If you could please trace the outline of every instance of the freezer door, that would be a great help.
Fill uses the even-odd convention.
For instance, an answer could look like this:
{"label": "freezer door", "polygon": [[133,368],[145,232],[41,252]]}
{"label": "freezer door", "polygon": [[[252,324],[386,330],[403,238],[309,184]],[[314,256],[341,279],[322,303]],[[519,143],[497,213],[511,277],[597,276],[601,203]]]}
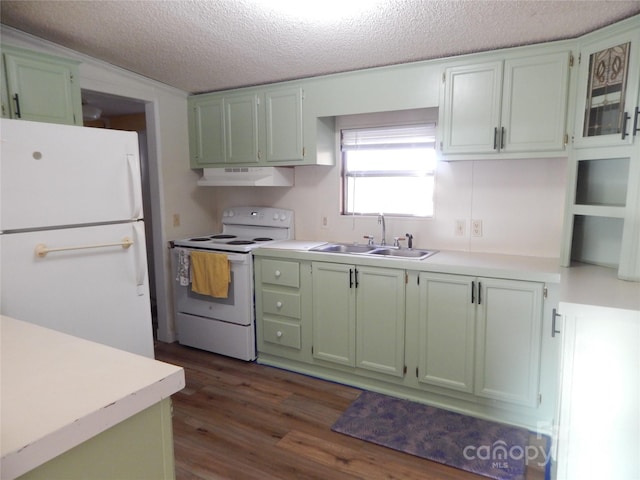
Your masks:
{"label": "freezer door", "polygon": [[92,224],[137,219],[142,218],[142,204],[138,140],[136,132],[129,132],[16,120],[2,119],[0,133],[1,143],[0,170],[0,226],[2,231],[71,225]]}
{"label": "freezer door", "polygon": [[141,355],[153,358],[153,339],[146,260],[143,221],[121,224],[6,234],[0,235],[0,251],[2,255],[0,309],[2,314]]}

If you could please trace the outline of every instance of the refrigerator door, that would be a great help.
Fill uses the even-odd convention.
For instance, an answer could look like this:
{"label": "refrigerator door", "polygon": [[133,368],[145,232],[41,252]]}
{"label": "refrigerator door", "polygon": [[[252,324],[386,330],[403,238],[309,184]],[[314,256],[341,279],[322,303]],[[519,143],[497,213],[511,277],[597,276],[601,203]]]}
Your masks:
{"label": "refrigerator door", "polygon": [[124,221],[142,218],[142,204],[139,155],[137,133],[17,120],[2,119],[0,133],[1,145],[0,168],[0,230],[5,231]]}
{"label": "refrigerator door", "polygon": [[0,248],[2,253],[1,286],[1,313],[5,315],[134,353],[153,358],[153,340],[146,261],[143,221],[118,224],[5,234],[0,235]]}

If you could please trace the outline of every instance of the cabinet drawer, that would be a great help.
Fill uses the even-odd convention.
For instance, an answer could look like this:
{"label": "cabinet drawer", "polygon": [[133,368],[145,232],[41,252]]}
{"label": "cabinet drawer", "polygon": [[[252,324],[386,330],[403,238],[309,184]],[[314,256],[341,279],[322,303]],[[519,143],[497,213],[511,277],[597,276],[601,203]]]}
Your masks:
{"label": "cabinet drawer", "polygon": [[263,341],[298,349],[301,349],[301,338],[300,325],[292,323],[284,322],[265,318],[263,321]]}
{"label": "cabinet drawer", "polygon": [[266,289],[263,289],[262,296],[262,308],[263,312],[273,314],[296,318],[300,318],[301,314],[301,302],[299,293],[293,293],[274,291]]}
{"label": "cabinet drawer", "polygon": [[295,262],[275,260],[266,260],[262,260],[262,266],[261,281],[265,283],[298,288],[300,284],[299,277],[299,264]]}

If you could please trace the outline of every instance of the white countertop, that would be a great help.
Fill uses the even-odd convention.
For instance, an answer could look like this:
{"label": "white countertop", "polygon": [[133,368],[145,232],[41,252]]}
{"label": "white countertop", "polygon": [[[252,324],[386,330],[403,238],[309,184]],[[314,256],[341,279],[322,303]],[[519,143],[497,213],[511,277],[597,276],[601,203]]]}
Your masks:
{"label": "white countertop", "polygon": [[265,254],[285,257],[295,252],[297,258],[303,258],[321,261],[356,261],[360,264],[369,265],[385,266],[413,270],[466,275],[477,275],[520,280],[560,283],[561,277],[558,258],[548,258],[495,254],[441,250],[424,260],[409,259],[397,257],[392,258],[388,257],[383,258],[373,255],[317,252],[308,251],[313,247],[325,244],[327,242],[301,241],[290,241],[278,242],[253,250],[254,254]]}
{"label": "white countertop", "polygon": [[569,303],[598,306],[640,311],[640,283],[617,279],[617,269],[602,267],[585,264],[575,264],[570,267],[561,269],[562,279],[560,291],[560,301]]}
{"label": "white countertop", "polygon": [[569,268],[560,267],[558,258],[537,257],[442,250],[432,256],[422,260],[388,258],[382,259],[365,255],[310,252],[309,249],[327,242],[300,241],[296,240],[276,243],[254,250],[259,255],[262,251],[269,250],[263,254],[279,256],[285,258],[295,251],[295,257],[308,260],[350,262],[356,261],[360,264],[375,265],[380,266],[383,261],[385,266],[413,270],[466,275],[475,275],[544,282],[559,284],[559,300],[563,302],[635,310],[640,310],[640,283],[621,280],[617,278],[616,269],[576,263]]}
{"label": "white countertop", "polygon": [[1,365],[0,404],[1,429],[0,436],[1,459],[0,478],[12,479],[38,466],[177,392],[185,386],[184,370],[180,367],[157,361],[0,315],[0,361]]}

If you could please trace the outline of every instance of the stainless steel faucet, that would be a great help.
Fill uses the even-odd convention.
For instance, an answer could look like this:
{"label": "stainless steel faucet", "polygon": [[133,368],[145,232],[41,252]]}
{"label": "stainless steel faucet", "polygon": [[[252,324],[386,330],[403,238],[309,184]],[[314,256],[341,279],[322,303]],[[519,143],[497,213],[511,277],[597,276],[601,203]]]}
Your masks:
{"label": "stainless steel faucet", "polygon": [[378,217],[378,224],[382,224],[382,236],[381,245],[384,246],[386,245],[386,227],[384,215],[383,213],[380,213]]}

